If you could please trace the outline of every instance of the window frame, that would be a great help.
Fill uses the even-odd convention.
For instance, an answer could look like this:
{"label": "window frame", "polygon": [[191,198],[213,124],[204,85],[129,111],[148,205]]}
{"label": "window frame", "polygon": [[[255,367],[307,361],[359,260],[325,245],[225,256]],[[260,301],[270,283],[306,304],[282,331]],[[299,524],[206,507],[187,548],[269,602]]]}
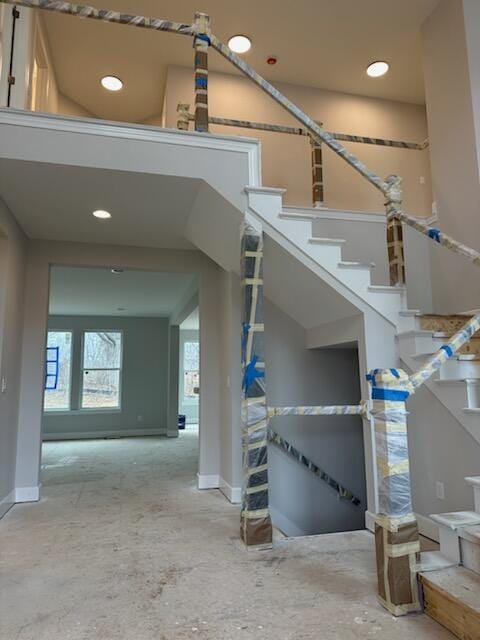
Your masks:
{"label": "window frame", "polygon": [[181,358],[181,369],[182,373],[181,394],[180,403],[184,405],[196,405],[199,401],[199,394],[195,394],[192,396],[187,396],[185,393],[185,374],[187,370],[185,366],[185,353],[186,351],[185,346],[189,343],[198,344],[198,367],[197,371],[200,378],[200,339],[195,339],[187,337],[182,341]]}
{"label": "window frame", "polygon": [[[44,362],[45,366],[43,399],[42,406],[43,413],[54,414],[72,414],[72,408],[73,379],[74,357],[74,329],[61,329],[49,328],[47,331],[44,353]],[[62,333],[66,334],[69,333],[71,337],[70,342],[70,366],[68,392],[68,408],[45,408],[45,395],[48,390],[45,387],[45,381],[47,373],[47,362],[48,334],[51,333]]]}
{"label": "window frame", "polygon": [[[122,411],[123,392],[123,369],[124,347],[124,333],[123,329],[81,329],[81,346],[80,369],[80,376],[78,388],[78,413],[118,413]],[[84,385],[84,374],[85,370],[90,371],[119,371],[118,405],[109,407],[83,407],[82,404]],[[120,352],[120,358],[119,367],[112,368],[100,367],[91,367],[85,368],[84,364],[85,354],[85,337],[87,333],[117,333],[121,335]]]}

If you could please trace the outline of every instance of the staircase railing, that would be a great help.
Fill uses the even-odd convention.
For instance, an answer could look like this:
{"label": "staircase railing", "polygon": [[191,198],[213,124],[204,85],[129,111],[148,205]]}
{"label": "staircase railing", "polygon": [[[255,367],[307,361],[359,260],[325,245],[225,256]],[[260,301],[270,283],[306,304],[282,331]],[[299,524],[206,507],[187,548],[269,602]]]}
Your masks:
{"label": "staircase railing", "polygon": [[[372,398],[369,408],[375,434],[379,509],[375,527],[379,593],[383,605],[396,616],[420,609],[416,580],[419,545],[418,529],[412,507],[405,403],[411,393],[480,329],[480,313],[476,315],[416,373],[409,377],[404,371],[393,369],[374,370],[369,374]],[[405,271],[402,228],[404,222],[455,252],[464,255],[480,266],[480,254],[440,232],[402,213],[401,177],[393,176],[383,179],[343,146],[333,134],[326,131],[232,51],[211,32],[209,17],[204,14],[196,14],[194,24],[185,24],[69,3],[62,0],[0,0],[0,3],[45,10],[148,29],[171,32],[193,37],[195,52],[195,131],[208,132],[208,51],[211,46],[266,93],[300,123],[315,143],[325,144],[385,196],[387,219],[387,242],[391,284],[396,286],[405,284]],[[257,540],[271,541],[271,525],[268,514],[267,435],[269,417],[265,394],[265,371],[263,355],[263,238],[262,233],[247,224],[243,232],[242,251],[242,272],[244,332],[244,387],[243,406],[247,414],[244,431],[245,475],[244,496],[251,496],[252,511],[243,511],[253,543]],[[274,409],[273,415],[286,414],[308,415],[305,407]],[[343,408],[343,413],[364,413],[364,404]],[[327,415],[343,415],[335,411]]]}

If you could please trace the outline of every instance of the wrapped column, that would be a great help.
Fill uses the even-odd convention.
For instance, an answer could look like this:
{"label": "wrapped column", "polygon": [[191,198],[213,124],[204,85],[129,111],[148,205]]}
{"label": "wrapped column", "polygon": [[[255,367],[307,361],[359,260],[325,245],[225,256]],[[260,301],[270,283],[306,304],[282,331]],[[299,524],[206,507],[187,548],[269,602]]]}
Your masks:
{"label": "wrapped column", "polygon": [[208,50],[210,43],[210,20],[208,15],[201,13],[195,13],[195,22],[196,34],[194,39],[195,57],[194,61],[195,67],[195,131],[200,132],[208,132],[209,128],[208,117]]}
{"label": "wrapped column", "polygon": [[242,309],[242,367],[243,371],[242,396],[242,424],[243,470],[241,528],[241,536],[246,546],[272,546],[272,527],[269,511],[267,458],[267,432],[268,422],[265,385],[263,270],[263,234],[246,221],[242,230],[241,249]]}
{"label": "wrapped column", "polygon": [[320,208],[324,206],[324,195],[323,172],[323,161],[322,144],[310,137],[312,156],[312,193],[313,207]]}
{"label": "wrapped column", "polygon": [[402,198],[402,192],[401,187],[402,179],[398,176],[390,176],[385,180],[388,187],[386,192],[387,199],[385,204],[387,212],[387,245],[391,286],[399,286],[404,285],[406,281],[405,272],[405,265],[403,239],[403,230],[401,221],[396,216],[397,212],[401,212]]}
{"label": "wrapped column", "polygon": [[404,371],[395,369],[380,369],[372,372],[369,376],[372,386],[372,406],[371,411],[375,433],[379,510],[375,523],[375,537],[379,600],[393,615],[398,616],[421,610],[419,600],[417,580],[417,566],[419,558],[420,546],[417,522],[413,514],[411,495],[407,430],[407,413],[405,404],[410,392],[409,377]]}

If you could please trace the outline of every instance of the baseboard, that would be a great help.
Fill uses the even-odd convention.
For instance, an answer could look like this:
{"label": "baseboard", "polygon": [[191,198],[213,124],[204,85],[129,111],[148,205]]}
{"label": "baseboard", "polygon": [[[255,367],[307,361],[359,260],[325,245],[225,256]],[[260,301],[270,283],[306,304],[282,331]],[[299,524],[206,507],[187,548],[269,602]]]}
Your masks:
{"label": "baseboard", "polygon": [[304,536],[307,534],[298,527],[271,505],[269,505],[269,509],[273,525],[288,537],[295,537]]}
{"label": "baseboard", "polygon": [[15,490],[12,490],[11,492],[0,501],[0,519],[6,514],[15,503]]}
{"label": "baseboard", "polygon": [[164,429],[130,429],[126,430],[96,431],[85,431],[58,433],[43,433],[43,441],[70,440],[95,439],[116,438],[129,437],[162,436],[166,436],[168,432]]}
{"label": "baseboard", "polygon": [[219,479],[219,489],[228,500],[233,504],[237,504],[241,503],[241,487],[233,487],[226,482],[221,476]]}
{"label": "baseboard", "polygon": [[[423,536],[428,538],[437,542],[439,541],[439,535],[438,526],[429,518],[420,514],[414,513],[415,517],[417,521],[419,529],[419,533]],[[366,528],[372,532],[375,530],[375,514],[369,511],[366,511],[365,516],[365,520]]]}
{"label": "baseboard", "polygon": [[174,438],[179,437],[179,431],[177,430],[173,431],[168,431],[166,432],[166,436],[169,438]]}
{"label": "baseboard", "polygon": [[197,485],[199,490],[208,489],[219,489],[220,480],[219,475],[205,475],[197,474]]}
{"label": "baseboard", "polygon": [[30,487],[17,487],[15,491],[15,503],[35,502],[39,501],[40,497],[40,485],[36,486]]}

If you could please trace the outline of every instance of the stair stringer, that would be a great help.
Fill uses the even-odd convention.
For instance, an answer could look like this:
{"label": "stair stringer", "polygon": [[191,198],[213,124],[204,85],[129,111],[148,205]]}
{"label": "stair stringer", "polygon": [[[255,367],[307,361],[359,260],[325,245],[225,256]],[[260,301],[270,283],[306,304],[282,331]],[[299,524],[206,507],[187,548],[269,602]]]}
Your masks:
{"label": "stair stringer", "polygon": [[[370,309],[384,317],[391,325],[397,327],[399,312],[405,309],[406,301],[406,291],[403,287],[373,286],[371,282],[370,265],[346,263],[342,260],[341,250],[334,246],[327,246],[334,241],[327,239],[323,241],[313,237],[311,218],[289,220],[282,216],[282,198],[284,190],[272,188],[256,187],[246,187],[248,199],[248,211],[262,224],[269,235],[318,275],[325,282],[361,311],[366,312]],[[318,248],[319,240],[322,247]]]}

